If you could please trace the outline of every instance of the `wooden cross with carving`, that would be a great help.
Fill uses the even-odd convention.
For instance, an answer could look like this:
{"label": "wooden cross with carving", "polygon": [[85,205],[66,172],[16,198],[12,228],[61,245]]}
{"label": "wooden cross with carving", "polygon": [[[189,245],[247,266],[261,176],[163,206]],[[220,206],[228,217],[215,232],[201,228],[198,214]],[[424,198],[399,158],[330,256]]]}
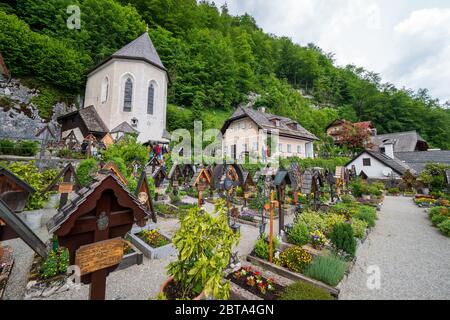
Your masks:
{"label": "wooden cross with carving", "polygon": [[270,202],[265,205],[264,208],[266,211],[270,211],[270,230],[269,239],[270,243],[269,262],[271,262],[272,264],[273,258],[273,230],[274,214],[274,210],[279,207],[279,202],[273,198],[275,198],[275,193],[276,192],[272,191],[270,199]]}

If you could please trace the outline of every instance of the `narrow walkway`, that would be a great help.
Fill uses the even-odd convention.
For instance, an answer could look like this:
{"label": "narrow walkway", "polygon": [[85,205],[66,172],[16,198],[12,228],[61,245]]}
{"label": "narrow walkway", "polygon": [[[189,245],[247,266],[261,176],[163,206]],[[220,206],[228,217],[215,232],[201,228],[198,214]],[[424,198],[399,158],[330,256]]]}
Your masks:
{"label": "narrow walkway", "polygon": [[[402,198],[386,197],[377,225],[363,245],[357,251],[357,261],[350,275],[341,285],[341,292],[340,299],[353,300],[429,300],[433,299],[442,300],[450,300],[450,238],[446,237],[433,227],[424,210],[416,207],[411,198]],[[379,289],[371,290],[367,288],[367,281],[370,276],[367,272],[370,266],[379,266],[381,280]]]}

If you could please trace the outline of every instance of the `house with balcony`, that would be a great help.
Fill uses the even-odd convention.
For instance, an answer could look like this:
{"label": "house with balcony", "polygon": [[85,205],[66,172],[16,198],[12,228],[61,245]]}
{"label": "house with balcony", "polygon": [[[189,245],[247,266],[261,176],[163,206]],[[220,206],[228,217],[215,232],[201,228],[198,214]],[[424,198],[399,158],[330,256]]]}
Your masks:
{"label": "house with balcony", "polygon": [[266,133],[269,138],[273,134],[278,133],[279,138],[277,151],[282,158],[296,157],[303,158],[314,158],[314,142],[319,140],[316,136],[305,129],[296,121],[288,118],[268,113],[264,107],[256,109],[249,107],[238,107],[231,117],[224,124],[221,131],[223,135],[223,151],[229,157],[235,160],[242,159],[247,155],[253,154],[260,156],[266,152],[266,143],[261,140],[261,131]]}
{"label": "house with balcony", "polygon": [[371,121],[353,123],[344,119],[338,119],[329,125],[326,129],[327,136],[331,137],[336,145],[341,145],[342,143],[344,133],[346,128],[353,127],[361,131],[366,132],[370,136],[377,136],[377,131],[375,127]]}

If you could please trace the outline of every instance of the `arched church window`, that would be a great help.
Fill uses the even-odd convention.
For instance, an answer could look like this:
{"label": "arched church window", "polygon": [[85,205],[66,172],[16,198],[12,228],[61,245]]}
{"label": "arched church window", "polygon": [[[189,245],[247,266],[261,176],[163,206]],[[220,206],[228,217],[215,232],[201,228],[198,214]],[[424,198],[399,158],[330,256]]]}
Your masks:
{"label": "arched church window", "polygon": [[109,85],[109,81],[107,77],[103,80],[101,88],[101,103],[106,103],[108,98]]}
{"label": "arched church window", "polygon": [[152,115],[154,114],[154,107],[155,93],[155,89],[154,84],[150,84],[148,88],[148,101],[147,110],[147,114]]}
{"label": "arched church window", "polygon": [[127,78],[126,83],[125,81],[124,96],[124,100],[123,111],[126,112],[130,112],[132,111],[132,107],[133,89],[133,82],[131,78]]}

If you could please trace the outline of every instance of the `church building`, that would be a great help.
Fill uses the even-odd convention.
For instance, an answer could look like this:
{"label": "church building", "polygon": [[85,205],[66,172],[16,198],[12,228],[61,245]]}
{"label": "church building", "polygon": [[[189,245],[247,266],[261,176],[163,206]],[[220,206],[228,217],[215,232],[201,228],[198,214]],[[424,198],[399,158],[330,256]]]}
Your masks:
{"label": "church building", "polygon": [[[96,113],[95,118],[102,120],[97,122],[105,125],[109,132],[125,122],[138,132],[138,141],[142,143],[155,142],[168,142],[168,134],[166,130],[167,88],[169,80],[168,73],[161,60],[147,32],[127,45],[99,64],[88,74],[85,94],[84,107]],[[62,139],[74,129],[73,124],[78,123],[75,118],[79,117],[81,111],[62,116],[58,119],[62,126]],[[105,131],[103,125],[96,133]]]}

